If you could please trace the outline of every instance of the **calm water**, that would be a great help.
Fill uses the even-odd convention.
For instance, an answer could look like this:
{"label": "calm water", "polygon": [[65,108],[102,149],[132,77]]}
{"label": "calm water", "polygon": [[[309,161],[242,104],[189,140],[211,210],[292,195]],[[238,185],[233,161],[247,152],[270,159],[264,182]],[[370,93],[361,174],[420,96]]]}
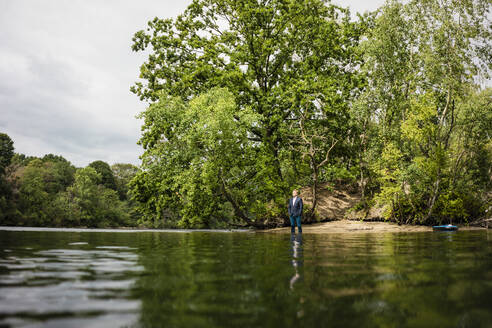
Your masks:
{"label": "calm water", "polygon": [[337,234],[296,236],[273,234],[202,232],[183,233],[143,232],[0,231],[0,327],[274,327],[492,327],[492,231],[460,231],[453,233],[433,233]]}

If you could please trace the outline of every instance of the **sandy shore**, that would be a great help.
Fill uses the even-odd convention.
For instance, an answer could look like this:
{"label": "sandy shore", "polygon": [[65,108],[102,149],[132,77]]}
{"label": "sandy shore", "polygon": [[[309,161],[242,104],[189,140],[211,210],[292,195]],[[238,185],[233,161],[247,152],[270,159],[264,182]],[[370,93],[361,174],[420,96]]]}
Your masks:
{"label": "sandy shore", "polygon": [[[322,234],[327,233],[367,233],[402,232],[427,232],[432,231],[432,227],[409,225],[399,225],[394,223],[384,222],[368,222],[348,220],[337,220],[328,222],[306,225],[302,225],[303,233],[318,233]],[[290,233],[290,227],[284,227],[265,230],[262,232],[281,233]],[[465,227],[460,227],[459,230],[481,230],[485,228]]]}

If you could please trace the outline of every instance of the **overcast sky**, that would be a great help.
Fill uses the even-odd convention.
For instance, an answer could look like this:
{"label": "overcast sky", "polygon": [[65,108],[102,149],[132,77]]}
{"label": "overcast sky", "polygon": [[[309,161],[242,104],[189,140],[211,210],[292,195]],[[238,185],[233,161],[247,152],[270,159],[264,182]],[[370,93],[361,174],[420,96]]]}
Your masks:
{"label": "overcast sky", "polygon": [[[48,153],[61,155],[77,166],[84,166],[95,160],[104,160],[111,165],[118,162],[139,164],[140,147],[136,143],[140,136],[140,121],[134,117],[146,107],[128,88],[136,81],[140,65],[145,59],[143,54],[131,52],[131,38],[136,31],[145,28],[146,22],[155,17],[174,17],[183,11],[191,1],[161,0],[124,1],[120,0],[0,0],[0,132],[6,133],[13,139],[16,152],[34,156],[42,156]],[[351,8],[351,12],[373,10],[382,4],[385,0],[365,1],[340,1],[333,2]]]}

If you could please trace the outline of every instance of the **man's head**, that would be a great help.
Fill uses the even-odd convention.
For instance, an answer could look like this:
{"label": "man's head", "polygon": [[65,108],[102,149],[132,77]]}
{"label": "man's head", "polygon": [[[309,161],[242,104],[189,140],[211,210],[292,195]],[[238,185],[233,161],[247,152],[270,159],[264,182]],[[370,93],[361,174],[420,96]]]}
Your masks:
{"label": "man's head", "polygon": [[295,197],[298,195],[298,190],[296,189],[295,188],[292,192],[292,196]]}

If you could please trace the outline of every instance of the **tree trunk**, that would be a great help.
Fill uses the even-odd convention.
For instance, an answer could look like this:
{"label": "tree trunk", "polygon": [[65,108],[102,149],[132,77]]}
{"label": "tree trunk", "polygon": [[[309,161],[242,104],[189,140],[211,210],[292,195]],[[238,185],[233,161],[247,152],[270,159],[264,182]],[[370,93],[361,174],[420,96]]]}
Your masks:
{"label": "tree trunk", "polygon": [[362,165],[360,165],[360,179],[361,197],[361,201],[364,201],[365,195],[365,188],[364,177]]}
{"label": "tree trunk", "polygon": [[430,217],[431,217],[434,207],[436,201],[439,194],[440,177],[439,173],[436,181],[434,185],[434,188],[432,196],[429,201],[428,204],[428,210],[427,214],[424,219],[424,222],[427,222]]}
{"label": "tree trunk", "polygon": [[308,215],[309,219],[312,221],[314,218],[315,211],[317,204],[317,200],[318,196],[317,195],[318,175],[318,169],[315,162],[314,163],[314,158],[311,158],[311,166],[313,171],[312,176],[313,180],[312,187],[312,207]]}
{"label": "tree trunk", "polygon": [[220,176],[219,177],[221,180],[221,189],[222,193],[226,199],[230,202],[233,207],[235,216],[236,216],[244,220],[248,225],[253,226],[257,226],[251,219],[246,216],[246,215],[241,209],[239,205],[234,199],[230,193],[227,190],[224,179]]}

